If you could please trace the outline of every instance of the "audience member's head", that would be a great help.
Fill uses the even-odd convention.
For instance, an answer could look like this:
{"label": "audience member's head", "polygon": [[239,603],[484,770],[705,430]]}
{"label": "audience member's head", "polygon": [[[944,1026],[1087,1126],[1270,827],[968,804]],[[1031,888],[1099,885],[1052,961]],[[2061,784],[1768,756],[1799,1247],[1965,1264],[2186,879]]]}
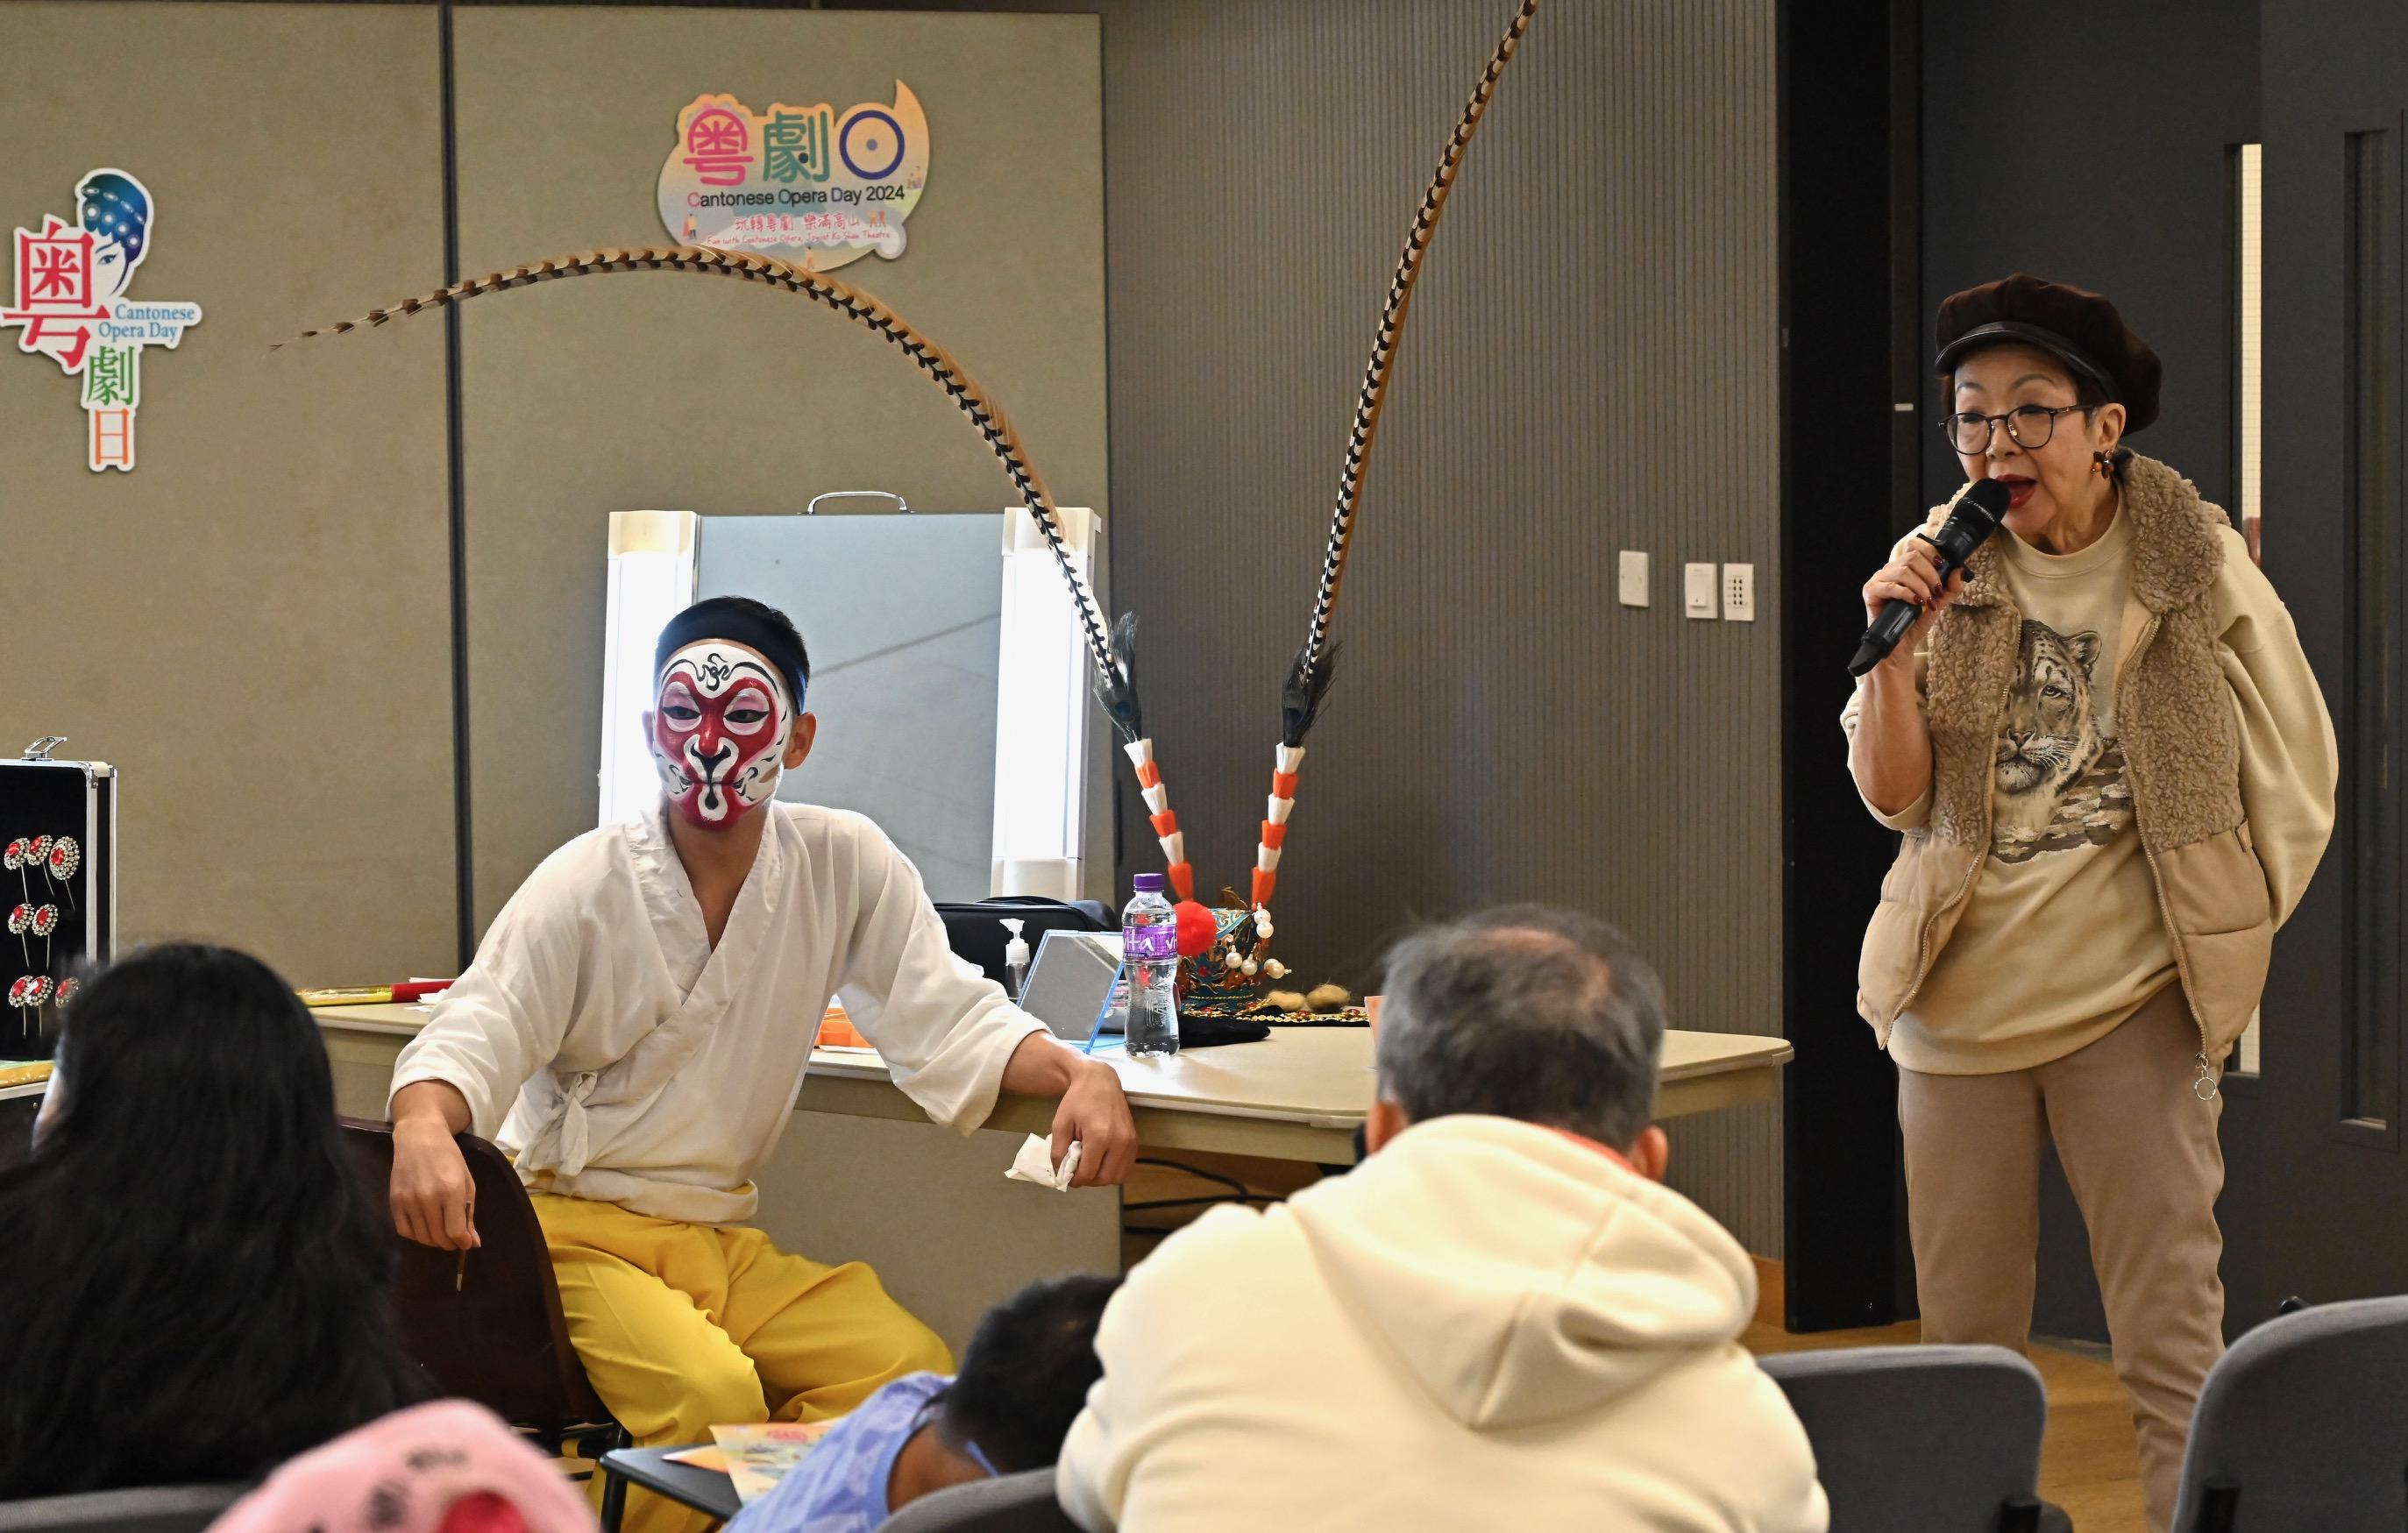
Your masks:
{"label": "audience member's head", "polygon": [[257,960],[223,948],[182,945],[151,948],[95,975],[64,1010],[53,1082],[30,1160],[0,1176],[0,1292],[9,1296],[9,1334],[0,1386],[0,1498],[137,1484],[244,1480],[405,1403],[413,1379],[394,1342],[385,1291],[391,1259],[368,1196],[338,1137],[327,1056],[311,1018],[291,988]]}
{"label": "audience member's head", "polygon": [[583,1497],[552,1463],[486,1409],[462,1400],[447,1400],[396,1412],[291,1461],[213,1525],[212,1533],[595,1533],[596,1518]]}
{"label": "audience member's head", "polygon": [[1373,1152],[1411,1125],[1455,1113],[1508,1117],[1580,1136],[1621,1153],[1642,1174],[1660,1179],[1666,1156],[1665,1136],[1650,1124],[1665,1022],[1665,1000],[1656,973],[1615,928],[1590,916],[1538,906],[1498,909],[1408,936],[1389,954],[1377,1058],[1381,1090],[1366,1128]]}
{"label": "audience member's head", "polygon": [[998,1474],[1010,1474],[1054,1465],[1067,1434],[1101,1371],[1094,1342],[1103,1310],[1120,1284],[1120,1278],[1082,1275],[1033,1282],[983,1316],[963,1356],[959,1372],[942,1397],[938,1426],[949,1447],[963,1453],[974,1446]]}

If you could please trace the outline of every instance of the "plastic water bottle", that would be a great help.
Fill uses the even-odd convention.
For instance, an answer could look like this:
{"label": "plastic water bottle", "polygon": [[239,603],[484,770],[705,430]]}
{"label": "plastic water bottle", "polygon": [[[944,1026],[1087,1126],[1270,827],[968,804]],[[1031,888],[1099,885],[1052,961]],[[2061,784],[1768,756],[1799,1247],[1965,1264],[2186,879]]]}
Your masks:
{"label": "plastic water bottle", "polygon": [[1174,909],[1164,893],[1165,875],[1141,872],[1134,878],[1135,895],[1123,911],[1123,956],[1128,995],[1125,1028],[1126,1053],[1132,1056],[1168,1056],[1179,1051],[1176,926]]}

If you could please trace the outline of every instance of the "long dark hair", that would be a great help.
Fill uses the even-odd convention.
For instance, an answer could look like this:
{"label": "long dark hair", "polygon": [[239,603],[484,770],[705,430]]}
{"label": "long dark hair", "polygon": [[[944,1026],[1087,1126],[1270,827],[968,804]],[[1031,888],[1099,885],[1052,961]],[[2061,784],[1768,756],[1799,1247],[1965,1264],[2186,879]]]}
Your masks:
{"label": "long dark hair", "polygon": [[93,977],[65,1009],[58,1054],[58,1110],[26,1164],[0,1174],[0,1499],[143,1484],[243,1481],[416,1397],[415,1375],[398,1351],[385,1291],[393,1256],[337,1132],[328,1059],[313,1022],[292,990],[260,961],[225,948],[179,944],[150,949]]}

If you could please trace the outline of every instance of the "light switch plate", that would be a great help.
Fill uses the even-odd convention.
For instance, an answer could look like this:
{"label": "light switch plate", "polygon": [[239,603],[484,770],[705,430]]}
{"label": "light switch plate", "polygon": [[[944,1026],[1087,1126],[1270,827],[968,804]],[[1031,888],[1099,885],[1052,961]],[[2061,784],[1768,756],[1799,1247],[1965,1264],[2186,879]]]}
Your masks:
{"label": "light switch plate", "polygon": [[1650,606],[1648,554],[1639,551],[1622,551],[1619,554],[1618,580],[1618,595],[1622,606],[1644,609]]}
{"label": "light switch plate", "polygon": [[1688,619],[1712,620],[1717,617],[1716,566],[1705,563],[1690,563],[1684,566],[1684,611]]}
{"label": "light switch plate", "polygon": [[1722,566],[1722,619],[1732,622],[1754,622],[1756,617],[1754,595],[1753,566],[1749,564],[1727,564]]}

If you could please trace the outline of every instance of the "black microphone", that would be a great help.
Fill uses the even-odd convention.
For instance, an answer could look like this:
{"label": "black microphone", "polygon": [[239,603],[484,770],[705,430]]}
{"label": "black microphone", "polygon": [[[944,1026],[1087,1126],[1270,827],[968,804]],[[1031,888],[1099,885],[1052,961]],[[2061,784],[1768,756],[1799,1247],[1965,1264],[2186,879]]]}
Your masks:
{"label": "black microphone", "polygon": [[[1953,573],[1962,568],[1981,543],[1995,531],[2009,504],[2011,492],[2001,480],[1984,479],[1971,482],[1951,504],[1948,515],[1937,534],[1922,535],[1938,549],[1941,584],[1943,588]],[[1891,598],[1868,629],[1847,669],[1852,676],[1861,678],[1887,657],[1923,614],[1924,609],[1906,599]]]}

